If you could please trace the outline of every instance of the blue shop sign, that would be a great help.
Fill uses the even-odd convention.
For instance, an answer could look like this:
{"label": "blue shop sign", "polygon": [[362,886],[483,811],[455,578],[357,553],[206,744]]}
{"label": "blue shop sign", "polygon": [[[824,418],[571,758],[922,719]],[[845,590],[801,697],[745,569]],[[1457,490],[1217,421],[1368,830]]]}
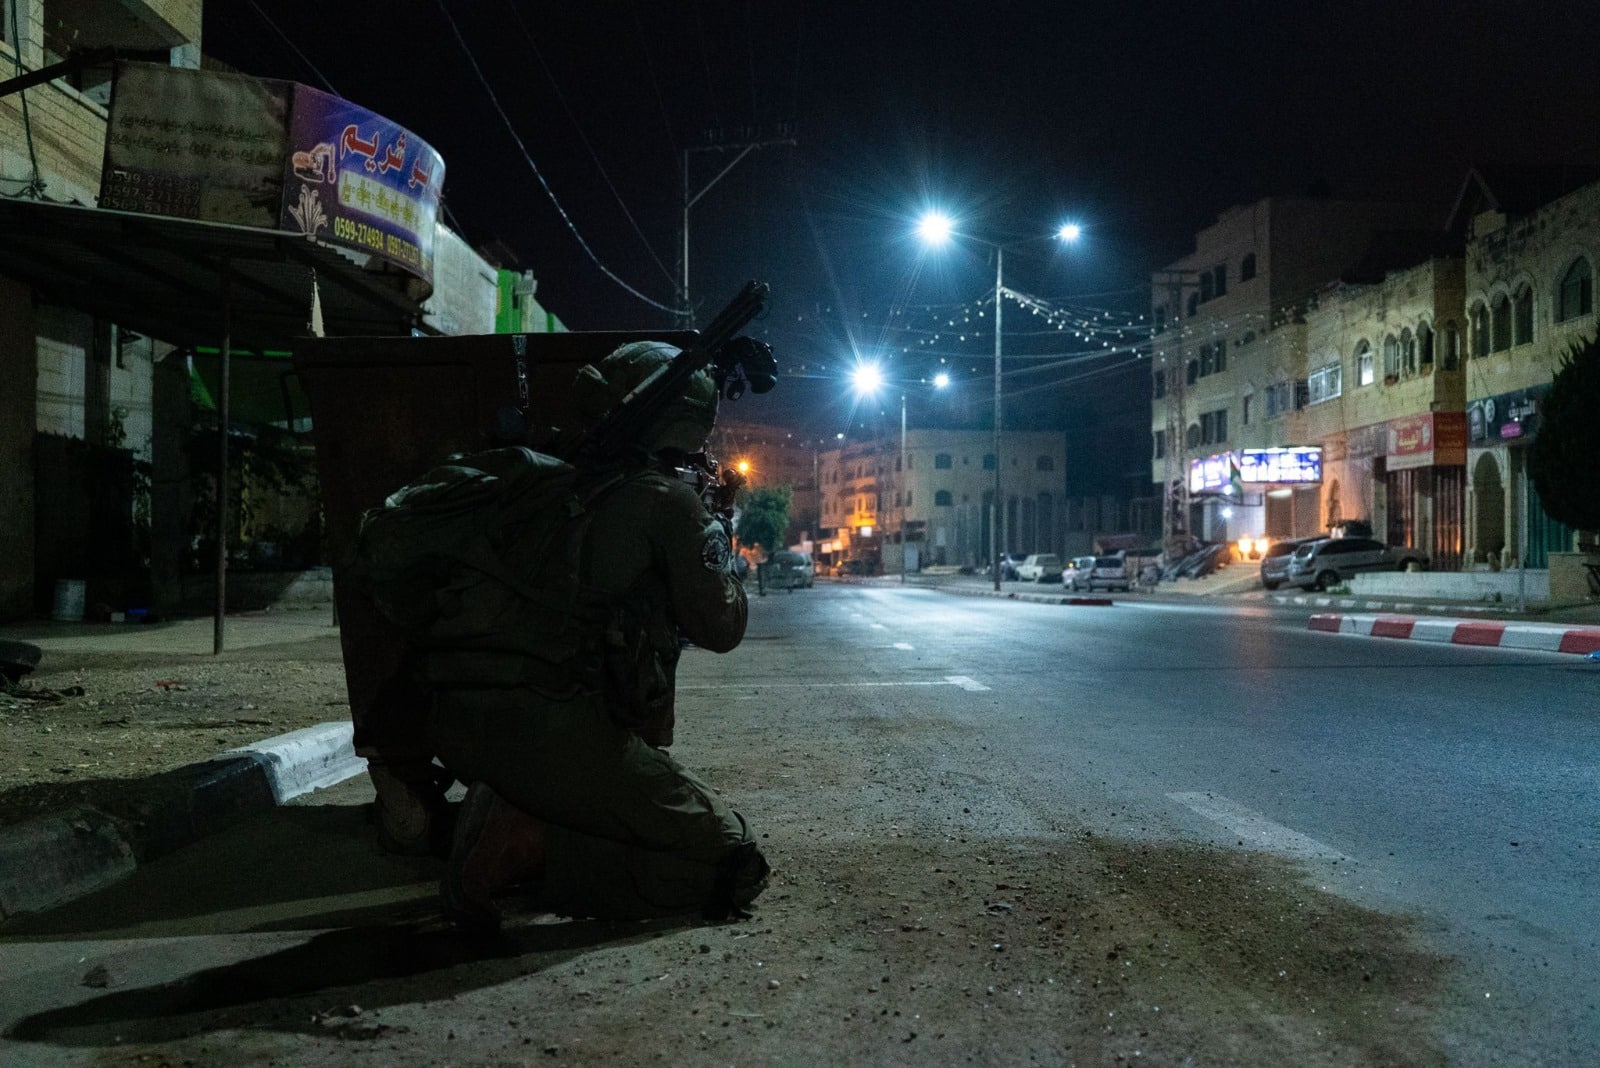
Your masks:
{"label": "blue shop sign", "polygon": [[1545,384],[1523,390],[1470,401],[1467,406],[1467,416],[1469,444],[1474,447],[1486,447],[1498,444],[1524,444],[1536,436],[1540,422],[1539,408],[1550,387]]}

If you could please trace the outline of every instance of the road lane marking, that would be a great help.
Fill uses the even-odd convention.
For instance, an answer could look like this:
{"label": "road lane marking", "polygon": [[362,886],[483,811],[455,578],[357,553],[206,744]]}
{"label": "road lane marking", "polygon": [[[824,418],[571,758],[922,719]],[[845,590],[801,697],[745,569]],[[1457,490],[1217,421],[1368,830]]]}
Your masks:
{"label": "road lane marking", "polygon": [[870,624],[871,629],[887,629],[885,624],[878,623],[875,622]]}
{"label": "road lane marking", "polygon": [[1165,795],[1170,799],[1227,828],[1247,845],[1273,853],[1304,859],[1350,860],[1344,854],[1316,840],[1268,819],[1259,813],[1221,796],[1200,792],[1178,792]]}
{"label": "road lane marking", "polygon": [[905,651],[911,651],[915,648],[911,644],[903,642],[897,642],[892,645],[894,649]]}
{"label": "road lane marking", "polygon": [[937,680],[900,680],[840,682],[811,681],[687,684],[679,683],[676,688],[680,691],[695,690],[701,691],[794,688],[877,688],[953,686],[972,692],[990,691],[990,687],[964,676],[950,676]]}

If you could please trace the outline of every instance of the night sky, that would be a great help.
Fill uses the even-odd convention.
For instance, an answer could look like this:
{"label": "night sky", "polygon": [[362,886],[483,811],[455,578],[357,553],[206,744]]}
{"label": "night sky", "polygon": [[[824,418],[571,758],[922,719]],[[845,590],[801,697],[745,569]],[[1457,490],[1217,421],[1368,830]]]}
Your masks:
{"label": "night sky", "polygon": [[[1470,162],[1600,163],[1600,45],[1592,10],[1582,3],[1271,2],[1267,3],[816,3],[475,0],[461,3],[345,4],[276,0],[207,0],[204,49],[244,72],[326,87],[411,128],[444,156],[446,201],[458,229],[479,248],[497,241],[538,278],[540,300],[575,330],[667,326],[675,292],[682,149],[703,145],[708,128],[776,136],[787,122],[797,143],[760,148],[735,165],[691,210],[691,293],[703,322],[750,277],[773,283],[773,309],[756,331],[774,343],[787,377],[774,394],[741,402],[737,414],[830,436],[853,422],[843,375],[858,356],[883,357],[896,386],[885,402],[897,421],[899,383],[911,390],[913,419],[984,420],[992,403],[991,319],[976,316],[995,282],[992,253],[972,240],[929,255],[910,234],[920,211],[939,206],[981,242],[1043,238],[1007,252],[1005,282],[1061,313],[1054,322],[1006,306],[1007,423],[1093,430],[1142,425],[1149,369],[1108,324],[1132,325],[1148,308],[1148,273],[1192,249],[1194,233],[1231,205],[1323,187],[1338,195],[1432,201],[1441,224]],[[691,155],[691,187],[698,192],[734,155],[704,150]],[[932,408],[920,383],[943,362],[957,382]],[[1085,227],[1076,246],[1055,246],[1046,236],[1068,218]],[[493,91],[533,164],[495,110]]]}

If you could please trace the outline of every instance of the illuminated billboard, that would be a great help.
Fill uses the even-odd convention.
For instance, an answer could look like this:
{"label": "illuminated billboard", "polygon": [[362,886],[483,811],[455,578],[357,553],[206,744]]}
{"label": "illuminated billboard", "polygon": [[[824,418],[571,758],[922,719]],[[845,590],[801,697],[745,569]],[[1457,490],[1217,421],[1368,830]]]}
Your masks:
{"label": "illuminated billboard", "polygon": [[124,62],[117,65],[109,122],[99,207],[287,231],[367,253],[432,281],[433,241],[444,173],[441,157],[416,134],[358,105],[307,86],[216,71]]}
{"label": "illuminated billboard", "polygon": [[1191,492],[1225,492],[1230,485],[1320,483],[1322,479],[1322,449],[1318,447],[1296,447],[1290,448],[1249,449],[1223,453],[1190,461],[1189,488]]}

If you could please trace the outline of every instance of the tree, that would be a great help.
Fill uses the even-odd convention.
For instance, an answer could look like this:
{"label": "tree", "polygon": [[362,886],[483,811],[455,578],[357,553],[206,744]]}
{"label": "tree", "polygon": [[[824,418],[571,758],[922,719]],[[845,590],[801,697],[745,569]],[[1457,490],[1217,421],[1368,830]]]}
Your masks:
{"label": "tree", "polygon": [[1528,451],[1528,471],[1548,515],[1562,523],[1584,531],[1600,531],[1600,337],[1570,346],[1543,402],[1539,431]]}
{"label": "tree", "polygon": [[792,487],[781,486],[742,490],[740,494],[741,512],[737,532],[738,539],[745,545],[761,545],[768,555],[782,548],[789,523],[789,511],[792,500]]}

